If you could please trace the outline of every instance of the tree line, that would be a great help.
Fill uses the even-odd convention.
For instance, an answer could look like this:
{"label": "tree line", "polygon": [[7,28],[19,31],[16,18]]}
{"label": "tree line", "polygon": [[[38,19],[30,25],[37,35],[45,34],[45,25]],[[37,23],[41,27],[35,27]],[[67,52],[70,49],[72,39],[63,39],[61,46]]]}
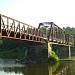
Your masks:
{"label": "tree line", "polygon": [[75,28],[73,27],[68,27],[70,26],[66,27],[63,27],[63,29],[67,32],[65,33],[70,34],[74,36],[75,38]]}

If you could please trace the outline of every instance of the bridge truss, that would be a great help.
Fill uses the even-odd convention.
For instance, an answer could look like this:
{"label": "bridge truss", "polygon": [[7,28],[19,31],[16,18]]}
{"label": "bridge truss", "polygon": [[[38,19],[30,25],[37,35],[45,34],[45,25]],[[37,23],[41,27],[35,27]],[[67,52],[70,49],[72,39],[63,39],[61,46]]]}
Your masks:
{"label": "bridge truss", "polygon": [[38,42],[43,42],[41,43],[45,42],[44,39],[43,32],[42,34],[41,30],[29,25],[19,21],[11,18],[4,15],[0,14],[0,36],[3,38],[10,38],[24,40]]}
{"label": "bridge truss", "polygon": [[14,19],[1,14],[0,15],[0,37],[3,38],[10,38],[14,39],[25,40],[34,42],[38,42],[45,43],[49,41],[59,43],[70,44],[68,43],[73,44],[74,44],[74,37],[72,35],[64,33],[66,32],[58,26],[52,22],[44,22],[39,24],[38,28],[36,28],[32,26],[27,24]]}
{"label": "bridge truss", "polygon": [[45,39],[46,37],[46,40],[59,43],[68,44],[72,44],[70,45],[74,44],[74,36],[73,36],[70,34],[66,34],[65,30],[60,28],[60,27],[55,24],[52,22],[42,22],[44,23],[40,23],[38,27],[38,29],[40,29],[43,33]]}

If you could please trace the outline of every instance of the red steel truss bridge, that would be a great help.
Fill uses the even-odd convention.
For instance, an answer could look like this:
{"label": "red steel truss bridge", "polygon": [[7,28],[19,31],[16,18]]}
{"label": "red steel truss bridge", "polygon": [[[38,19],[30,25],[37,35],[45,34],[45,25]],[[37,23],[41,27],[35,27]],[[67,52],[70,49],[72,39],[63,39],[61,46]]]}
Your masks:
{"label": "red steel truss bridge", "polygon": [[35,42],[45,43],[49,41],[57,43],[72,44],[74,44],[74,39],[73,41],[74,37],[72,35],[64,33],[66,32],[58,26],[52,22],[44,22],[39,24],[38,28],[36,28],[32,26],[27,24],[14,19],[4,15],[0,14],[0,38],[8,38],[22,40],[30,41]]}

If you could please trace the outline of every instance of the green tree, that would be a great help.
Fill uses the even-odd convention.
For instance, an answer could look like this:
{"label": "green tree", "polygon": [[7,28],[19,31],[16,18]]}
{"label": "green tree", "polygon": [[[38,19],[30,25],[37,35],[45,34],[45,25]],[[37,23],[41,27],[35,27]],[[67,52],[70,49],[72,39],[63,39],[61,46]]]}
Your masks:
{"label": "green tree", "polygon": [[75,38],[75,28],[73,26],[72,28],[68,26],[68,27],[65,28],[64,26],[63,29],[67,32],[65,33],[70,34],[74,36]]}

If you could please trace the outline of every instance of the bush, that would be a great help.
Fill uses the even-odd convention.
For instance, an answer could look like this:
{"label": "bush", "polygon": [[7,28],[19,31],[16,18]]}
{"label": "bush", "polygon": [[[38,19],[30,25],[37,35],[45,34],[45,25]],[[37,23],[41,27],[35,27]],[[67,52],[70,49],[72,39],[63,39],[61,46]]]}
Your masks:
{"label": "bush", "polygon": [[50,62],[56,61],[55,62],[59,61],[59,59],[57,55],[56,55],[54,51],[51,51],[51,54],[49,58],[48,59],[49,63]]}

